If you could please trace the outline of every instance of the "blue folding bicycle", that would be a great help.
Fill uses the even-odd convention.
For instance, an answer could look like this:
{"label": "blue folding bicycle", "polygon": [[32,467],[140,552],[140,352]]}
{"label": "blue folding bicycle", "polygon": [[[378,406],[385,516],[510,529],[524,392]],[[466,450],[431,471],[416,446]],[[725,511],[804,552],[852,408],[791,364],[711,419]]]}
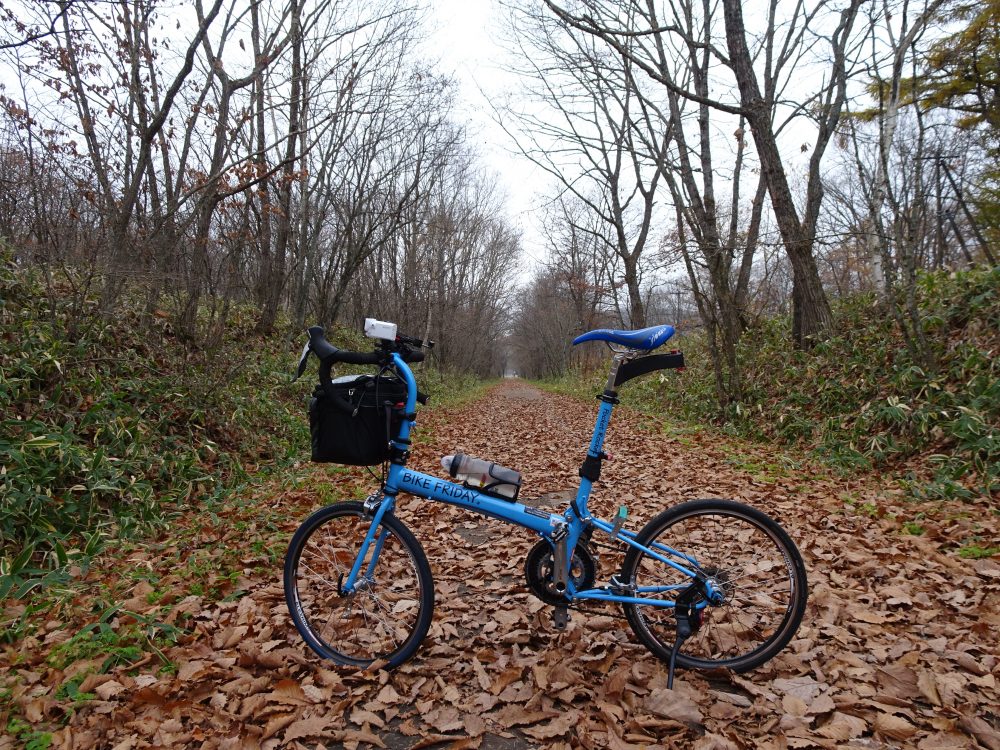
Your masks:
{"label": "blue folding bicycle", "polygon": [[[408,363],[423,360],[420,340],[385,333],[371,353],[345,351],[330,345],[319,326],[311,328],[298,369],[301,375],[310,351],[320,359],[320,387],[331,392],[331,368],[337,363],[378,365],[383,382],[398,383],[398,403],[385,402],[395,416],[385,448],[389,466],[380,487],[363,502],[338,502],[314,512],[294,533],[284,563],[284,590],[293,622],[307,644],[318,654],[343,665],[396,667],[414,654],[428,631],[434,606],[434,584],[427,558],[418,540],[394,513],[400,492],[450,504],[536,532],[540,539],[526,557],[525,573],[528,589],[554,609],[555,627],[565,628],[569,609],[584,603],[618,603],[640,643],[668,664],[671,683],[675,665],[698,669],[727,668],[740,672],[755,668],[776,655],[796,634],[807,603],[807,579],[801,555],[787,533],[767,514],[739,502],[716,499],[689,501],[666,508],[637,532],[626,529],[624,507],[612,522],[592,516],[587,506],[592,486],[600,477],[605,436],[620,385],[641,375],[683,365],[682,353],[650,354],[674,334],[673,326],[659,326],[632,331],[600,329],[583,334],[572,342],[605,341],[614,354],[590,443],[580,470],[580,486],[564,512],[554,513],[406,467],[419,390]],[[595,547],[600,538],[625,550],[620,569],[605,583],[599,583]]]}

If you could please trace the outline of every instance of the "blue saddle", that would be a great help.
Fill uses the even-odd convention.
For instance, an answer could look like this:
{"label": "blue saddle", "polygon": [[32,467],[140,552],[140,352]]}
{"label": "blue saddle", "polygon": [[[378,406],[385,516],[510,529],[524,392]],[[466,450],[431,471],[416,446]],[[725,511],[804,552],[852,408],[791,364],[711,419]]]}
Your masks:
{"label": "blue saddle", "polygon": [[638,349],[649,351],[657,348],[667,341],[675,332],[674,326],[662,325],[636,330],[597,329],[583,334],[572,340],[574,345],[589,341],[604,341],[621,345],[633,349]]}

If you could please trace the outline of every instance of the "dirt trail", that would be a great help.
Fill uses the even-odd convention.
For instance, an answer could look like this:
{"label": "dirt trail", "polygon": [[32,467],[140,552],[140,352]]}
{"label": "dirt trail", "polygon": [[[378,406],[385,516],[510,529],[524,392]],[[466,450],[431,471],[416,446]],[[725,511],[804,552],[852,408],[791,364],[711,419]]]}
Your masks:
{"label": "dirt trail", "polygon": [[[806,474],[787,468],[761,448],[738,451],[709,433],[667,433],[652,420],[620,408],[610,426],[606,447],[612,453],[590,505],[602,517],[624,503],[636,528],[668,504],[700,497],[729,497],[753,504],[780,520],[799,544],[810,572],[810,605],[797,637],[779,658],[746,675],[679,673],[675,691],[665,691],[666,669],[635,642],[617,611],[574,615],[568,631],[560,634],[551,627],[549,609],[525,592],[523,557],[535,540],[530,534],[447,506],[404,497],[399,513],[424,545],[434,574],[438,600],[430,634],[415,658],[392,674],[343,671],[312,656],[293,629],[285,611],[278,567],[245,570],[244,598],[194,611],[195,635],[166,654],[178,667],[176,674],[113,672],[86,686],[101,698],[82,706],[56,740],[62,746],[321,747],[426,747],[436,741],[455,748],[606,747],[786,748],[835,747],[1000,748],[997,633],[1000,567],[995,560],[967,561],[938,552],[934,539],[899,535],[894,496],[871,484]],[[418,430],[412,465],[439,474],[439,456],[458,450],[496,461],[524,473],[523,497],[546,506],[564,505],[589,438],[597,405],[539,391],[518,381],[507,381],[463,408],[430,412]],[[277,499],[289,507],[289,533],[317,498],[307,490]]]}

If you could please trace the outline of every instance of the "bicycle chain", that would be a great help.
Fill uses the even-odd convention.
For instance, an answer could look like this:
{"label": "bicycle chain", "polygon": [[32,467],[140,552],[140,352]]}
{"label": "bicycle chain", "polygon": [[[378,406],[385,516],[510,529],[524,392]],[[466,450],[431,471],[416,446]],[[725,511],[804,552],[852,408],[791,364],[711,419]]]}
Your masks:
{"label": "bicycle chain", "polygon": [[604,610],[608,608],[608,604],[599,604],[586,606],[579,604],[567,603],[565,608],[585,614],[604,614],[609,617],[621,620],[627,620],[626,616],[620,612],[613,614],[607,614]]}

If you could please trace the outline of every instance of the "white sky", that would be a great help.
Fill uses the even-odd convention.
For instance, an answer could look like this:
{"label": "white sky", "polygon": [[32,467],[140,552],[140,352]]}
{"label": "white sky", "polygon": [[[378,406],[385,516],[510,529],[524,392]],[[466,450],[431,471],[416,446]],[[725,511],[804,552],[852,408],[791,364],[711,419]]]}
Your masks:
{"label": "white sky", "polygon": [[498,0],[424,0],[429,10],[428,28],[433,32],[427,46],[427,55],[440,58],[439,72],[454,77],[459,87],[458,115],[468,127],[470,144],[481,154],[484,166],[497,174],[503,188],[511,220],[522,230],[522,244],[527,258],[518,279],[523,281],[545,257],[545,249],[534,223],[541,214],[535,210],[545,201],[542,194],[550,178],[519,153],[510,139],[492,119],[488,98],[499,98],[517,88],[517,78],[502,70],[502,62],[508,53],[502,44],[503,30],[503,12]]}
{"label": "white sky", "polygon": [[[522,243],[528,260],[519,277],[523,282],[547,254],[537,224],[543,217],[541,209],[553,185],[552,178],[519,153],[507,134],[493,122],[488,98],[498,100],[509,94],[518,95],[519,82],[516,76],[503,70],[503,62],[510,54],[504,46],[505,26],[504,12],[499,0],[422,0],[428,10],[427,27],[431,32],[425,54],[440,61],[439,72],[453,77],[459,84],[459,115],[469,128],[470,142],[476,145],[486,167],[497,173],[506,192],[508,209],[512,219],[522,230]],[[800,117],[780,136],[779,141],[786,167],[792,176],[805,173],[812,151],[799,148],[804,142],[811,147],[815,140],[815,127]],[[717,133],[716,158],[721,169],[726,166],[725,151],[735,149],[732,135],[733,125],[721,114],[712,121]],[[796,68],[796,82],[788,92],[804,95],[803,91],[790,91],[817,85],[822,74],[804,65]],[[716,178],[720,201],[725,199],[725,178],[720,174]],[[751,184],[743,187],[744,193],[753,189]]]}

